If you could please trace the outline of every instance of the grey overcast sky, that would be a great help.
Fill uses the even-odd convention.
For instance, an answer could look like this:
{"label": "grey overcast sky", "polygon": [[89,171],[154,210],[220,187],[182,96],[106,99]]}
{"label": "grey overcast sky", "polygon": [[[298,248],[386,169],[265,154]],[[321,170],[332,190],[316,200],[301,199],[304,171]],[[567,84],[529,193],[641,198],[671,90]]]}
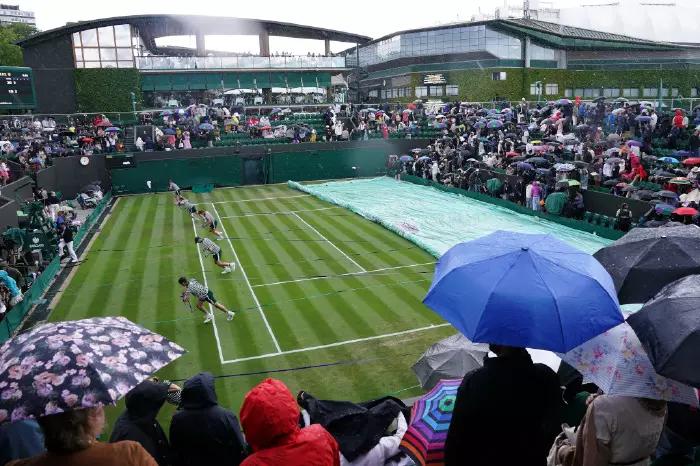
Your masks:
{"label": "grey overcast sky", "polygon": [[[400,30],[468,20],[481,12],[490,14],[507,2],[512,5],[522,4],[522,0],[444,0],[433,4],[420,1],[394,2],[371,0],[356,0],[349,2],[333,2],[329,0],[314,0],[292,1],[286,0],[240,1],[144,0],[121,0],[109,2],[94,0],[6,0],[2,3],[19,4],[22,9],[34,11],[39,29],[45,30],[61,26],[69,22],[124,15],[167,13],[176,14],[203,14],[276,20],[345,31],[376,37]],[[207,47],[219,50],[257,51],[257,40],[253,38],[213,38],[207,40]],[[322,52],[320,41],[304,41],[272,38],[271,49],[279,51],[285,50],[295,53]],[[549,2],[542,0],[542,4],[554,5],[558,8],[582,5],[582,0],[554,0]],[[674,0],[677,5],[695,6],[698,0]],[[583,4],[612,3],[612,0],[586,0]],[[334,51],[343,50],[344,46],[334,44]],[[655,0],[654,3],[669,3],[669,0]],[[641,0],[616,0],[626,2],[637,2]],[[235,46],[229,47],[233,41]]]}

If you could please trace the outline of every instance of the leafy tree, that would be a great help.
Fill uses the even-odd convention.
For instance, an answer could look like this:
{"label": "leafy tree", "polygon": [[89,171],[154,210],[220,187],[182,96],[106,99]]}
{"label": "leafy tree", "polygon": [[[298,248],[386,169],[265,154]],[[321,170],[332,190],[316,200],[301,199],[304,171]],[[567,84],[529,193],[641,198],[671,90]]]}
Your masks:
{"label": "leafy tree", "polygon": [[13,23],[0,26],[0,65],[7,66],[23,66],[23,61],[22,52],[20,47],[14,44],[17,41],[22,40],[38,31],[34,26],[22,23]]}

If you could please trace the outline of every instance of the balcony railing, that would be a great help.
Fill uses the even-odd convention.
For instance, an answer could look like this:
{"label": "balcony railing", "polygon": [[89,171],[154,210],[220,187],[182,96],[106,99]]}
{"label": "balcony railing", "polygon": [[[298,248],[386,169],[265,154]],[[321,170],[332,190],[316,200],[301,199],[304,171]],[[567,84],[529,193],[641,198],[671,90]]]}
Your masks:
{"label": "balcony railing", "polygon": [[181,70],[204,69],[301,69],[326,68],[346,68],[345,57],[309,57],[305,56],[283,57],[239,56],[193,57],[136,56],[137,67],[142,70]]}

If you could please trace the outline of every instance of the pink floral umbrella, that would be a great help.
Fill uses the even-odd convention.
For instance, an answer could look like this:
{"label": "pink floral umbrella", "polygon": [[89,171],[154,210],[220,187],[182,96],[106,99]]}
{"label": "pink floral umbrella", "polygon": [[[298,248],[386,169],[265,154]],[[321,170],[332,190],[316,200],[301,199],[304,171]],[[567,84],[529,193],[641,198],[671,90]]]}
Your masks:
{"label": "pink floral umbrella", "polygon": [[122,317],[106,317],[45,324],[34,328],[5,342],[0,349],[0,423],[60,413],[69,410],[114,404],[134,387],[160,369],[185,353],[183,348],[161,336],[137,325]]}
{"label": "pink floral umbrella", "polygon": [[698,407],[698,396],[695,389],[680,382],[662,376],[657,373],[634,331],[626,321],[602,334],[559,356],[566,362],[578,370],[584,376],[584,382],[593,382],[606,394],[672,401]]}

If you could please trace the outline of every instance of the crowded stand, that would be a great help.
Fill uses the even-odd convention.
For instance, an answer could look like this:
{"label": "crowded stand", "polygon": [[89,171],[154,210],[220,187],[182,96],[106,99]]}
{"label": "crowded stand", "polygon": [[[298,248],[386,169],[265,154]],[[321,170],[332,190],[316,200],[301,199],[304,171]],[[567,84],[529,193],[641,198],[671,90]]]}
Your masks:
{"label": "crowded stand", "polygon": [[[63,155],[97,156],[131,151],[168,151],[273,141],[291,143],[402,138],[430,138],[428,147],[388,156],[388,173],[399,179],[410,176],[513,203],[530,210],[588,222],[599,221],[587,208],[583,195],[587,190],[610,194],[623,202],[608,225],[629,234],[591,256],[553,238],[502,232],[452,247],[436,265],[435,277],[424,303],[464,334],[460,348],[476,355],[474,367],[440,368],[442,377],[428,384],[413,366],[426,394],[407,401],[389,395],[373,400],[323,400],[271,377],[248,389],[238,415],[218,400],[213,373],[193,371],[186,381],[159,380],[155,372],[186,352],[177,343],[117,316],[40,325],[10,339],[0,349],[0,466],[63,466],[374,465],[539,465],[693,465],[700,445],[699,378],[695,358],[700,319],[673,315],[683,335],[671,336],[670,323],[652,317],[654,312],[697,309],[700,267],[693,254],[700,250],[700,115],[679,109],[661,110],[654,103],[599,99],[591,102],[563,99],[549,103],[441,104],[423,102],[374,108],[346,105],[311,115],[279,109],[260,115],[201,105],[140,116],[140,122],[154,125],[153,139],[134,134],[132,125],[121,125],[102,115],[59,125],[52,119],[6,118],[0,127],[2,159],[32,174]],[[80,263],[72,243],[83,213],[97,206],[104,196],[100,185],[88,185],[73,202],[37,186],[29,210],[31,229],[46,232],[48,248],[72,265]],[[18,271],[13,261],[0,263],[0,313],[21,301],[31,267]],[[218,240],[226,239],[212,214],[196,207],[173,180],[169,182],[176,201],[165,206],[194,225],[197,217]],[[182,276],[183,302],[195,295],[201,312],[207,302],[233,316],[203,283]],[[218,242],[196,236],[195,245],[208,250],[225,275],[237,264],[221,261]],[[476,328],[467,328],[459,312],[466,300],[481,306]],[[105,407],[125,398],[108,439],[106,435]],[[558,370],[539,362],[526,348],[535,348],[557,354]],[[636,219],[625,202],[647,202],[648,212]],[[618,304],[647,303],[630,318]],[[530,340],[531,328],[544,329],[549,341]],[[523,312],[493,316],[498,306]],[[677,258],[673,273],[660,262]],[[2,237],[9,243],[22,232],[9,232]],[[457,275],[465,285],[458,288],[449,279]],[[570,309],[569,320],[561,318],[562,309]],[[454,345],[455,337],[435,345]]]}

